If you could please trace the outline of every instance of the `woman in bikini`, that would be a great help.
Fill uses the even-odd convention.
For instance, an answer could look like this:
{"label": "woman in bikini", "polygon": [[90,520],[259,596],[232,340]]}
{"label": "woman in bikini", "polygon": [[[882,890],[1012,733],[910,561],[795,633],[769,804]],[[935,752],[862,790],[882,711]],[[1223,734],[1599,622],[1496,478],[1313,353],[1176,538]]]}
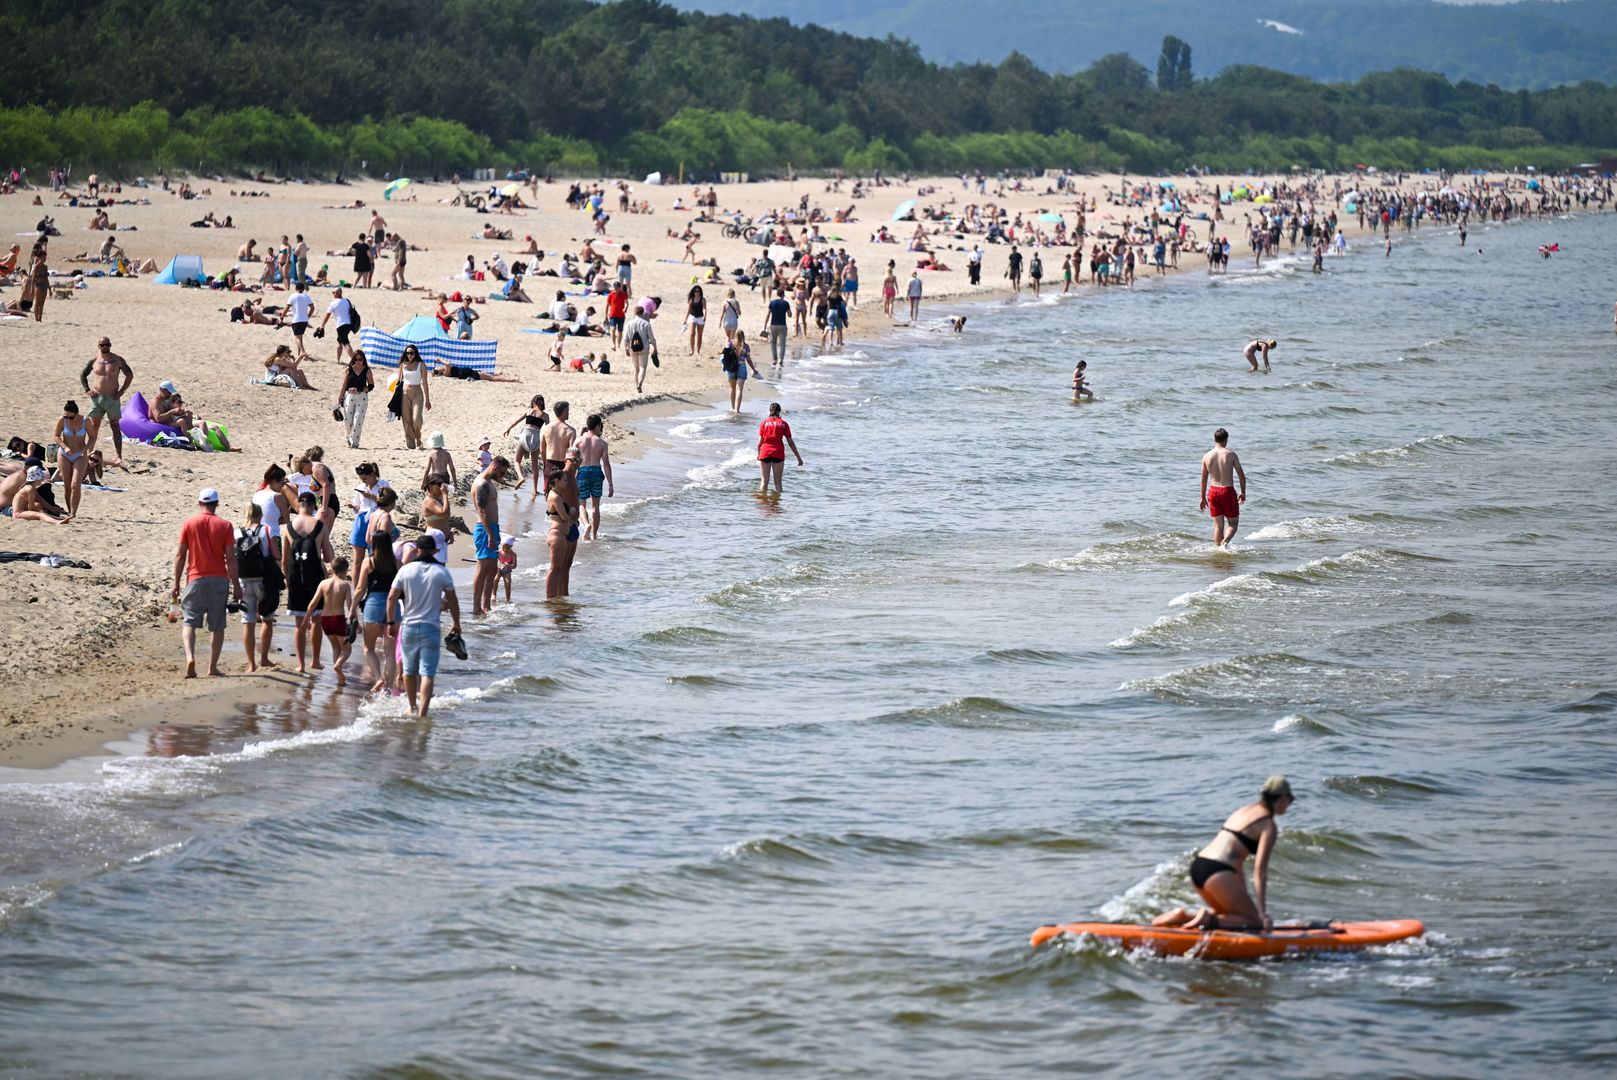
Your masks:
{"label": "woman in bikini", "polygon": [[887,271],[882,283],[882,312],[892,318],[897,288],[895,268],[894,262],[890,260],[888,266]]}
{"label": "woman in bikini", "polygon": [[[1259,801],[1243,806],[1230,815],[1213,841],[1199,851],[1189,866],[1190,880],[1207,907],[1192,915],[1182,906],[1155,918],[1152,925],[1201,930],[1225,929],[1270,931],[1274,923],[1267,913],[1267,868],[1278,834],[1276,818],[1287,811],[1295,801],[1287,778],[1278,775],[1270,777],[1261,788]],[[1241,868],[1247,855],[1254,855],[1252,893],[1248,892]]]}
{"label": "woman in bikini", "polygon": [[425,480],[425,492],[421,501],[420,514],[427,529],[440,529],[448,541],[452,539],[452,532],[450,520],[450,498],[447,474],[441,473],[432,473]]}
{"label": "woman in bikini", "polygon": [[543,463],[541,459],[541,433],[549,419],[545,410],[545,398],[537,393],[531,400],[529,409],[518,417],[505,431],[507,436],[519,425],[524,425],[518,440],[515,462],[518,472],[518,486],[522,481],[524,459],[530,462],[532,493],[537,498],[539,477],[542,473]]}
{"label": "woman in bikini", "polygon": [[57,463],[58,476],[63,480],[66,515],[62,520],[64,524],[73,521],[78,513],[84,479],[88,468],[86,421],[80,413],[76,401],[65,402],[63,413],[55,428],[54,437],[60,448]]}

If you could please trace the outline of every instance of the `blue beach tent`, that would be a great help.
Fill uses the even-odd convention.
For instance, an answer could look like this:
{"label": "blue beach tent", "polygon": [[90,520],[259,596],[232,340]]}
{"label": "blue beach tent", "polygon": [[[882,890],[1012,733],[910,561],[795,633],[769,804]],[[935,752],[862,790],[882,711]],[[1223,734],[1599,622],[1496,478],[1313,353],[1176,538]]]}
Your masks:
{"label": "blue beach tent", "polygon": [[152,281],[157,284],[175,285],[185,281],[206,282],[201,255],[175,255],[170,262]]}

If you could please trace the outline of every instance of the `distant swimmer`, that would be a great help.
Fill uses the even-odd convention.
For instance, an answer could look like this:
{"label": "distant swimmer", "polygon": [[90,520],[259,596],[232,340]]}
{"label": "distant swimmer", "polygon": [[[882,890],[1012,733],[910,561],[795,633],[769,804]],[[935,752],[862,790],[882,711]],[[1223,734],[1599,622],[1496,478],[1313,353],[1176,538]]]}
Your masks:
{"label": "distant swimmer", "polygon": [[967,316],[963,315],[950,316],[950,322],[953,332],[957,334],[963,333],[967,320]]}
{"label": "distant swimmer", "polygon": [[[1222,427],[1214,432],[1215,447],[1203,456],[1201,474],[1201,509],[1209,511],[1215,522],[1214,537],[1215,547],[1223,547],[1232,541],[1237,530],[1240,507],[1246,500],[1247,478],[1237,455],[1227,448],[1228,432]],[[1239,478],[1240,490],[1238,496],[1232,482],[1232,475]]]}
{"label": "distant swimmer", "polygon": [[1094,400],[1094,394],[1087,384],[1086,371],[1088,363],[1084,360],[1078,360],[1073,373],[1073,402],[1077,403],[1082,398],[1088,398],[1090,402]]}
{"label": "distant swimmer", "polygon": [[1269,358],[1270,351],[1277,347],[1277,341],[1273,339],[1255,339],[1245,346],[1242,354],[1251,366],[1251,370],[1255,372],[1259,370],[1258,355],[1261,351],[1263,371],[1267,372],[1271,370]]}
{"label": "distant swimmer", "polygon": [[[1262,786],[1259,800],[1238,809],[1228,817],[1213,841],[1199,851],[1189,866],[1189,879],[1207,907],[1192,915],[1181,906],[1154,919],[1152,925],[1211,930],[1217,929],[1270,931],[1274,922],[1267,912],[1267,869],[1279,833],[1275,818],[1287,812],[1295,800],[1289,783],[1284,776],[1271,776]],[[1249,894],[1241,867],[1247,856],[1253,854],[1252,890]]]}

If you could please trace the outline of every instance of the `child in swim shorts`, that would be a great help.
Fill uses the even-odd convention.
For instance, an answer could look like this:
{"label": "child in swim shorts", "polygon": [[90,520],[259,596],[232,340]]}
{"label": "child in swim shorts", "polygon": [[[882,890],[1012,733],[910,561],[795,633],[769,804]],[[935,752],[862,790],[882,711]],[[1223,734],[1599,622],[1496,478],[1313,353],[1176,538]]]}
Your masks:
{"label": "child in swim shorts", "polygon": [[333,561],[329,575],[319,586],[308,610],[321,612],[320,627],[333,647],[333,666],[339,686],[346,684],[345,666],[352,650],[352,639],[347,614],[353,606],[353,588],[349,580],[350,560],[340,555]]}

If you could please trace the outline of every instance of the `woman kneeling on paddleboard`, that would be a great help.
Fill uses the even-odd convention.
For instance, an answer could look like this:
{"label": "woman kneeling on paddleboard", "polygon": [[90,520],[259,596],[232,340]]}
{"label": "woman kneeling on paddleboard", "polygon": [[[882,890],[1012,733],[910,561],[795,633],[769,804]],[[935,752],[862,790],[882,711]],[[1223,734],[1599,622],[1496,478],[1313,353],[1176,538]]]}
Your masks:
{"label": "woman kneeling on paddleboard", "polygon": [[[1180,926],[1191,929],[1271,930],[1273,923],[1266,910],[1266,879],[1268,863],[1279,833],[1274,819],[1287,811],[1295,800],[1286,777],[1275,775],[1263,784],[1259,801],[1242,807],[1230,815],[1213,841],[1196,854],[1188,869],[1192,883],[1208,907],[1191,916],[1182,906],[1153,919],[1154,926]],[[1248,854],[1255,855],[1252,878],[1256,903],[1247,889],[1241,867]]]}

